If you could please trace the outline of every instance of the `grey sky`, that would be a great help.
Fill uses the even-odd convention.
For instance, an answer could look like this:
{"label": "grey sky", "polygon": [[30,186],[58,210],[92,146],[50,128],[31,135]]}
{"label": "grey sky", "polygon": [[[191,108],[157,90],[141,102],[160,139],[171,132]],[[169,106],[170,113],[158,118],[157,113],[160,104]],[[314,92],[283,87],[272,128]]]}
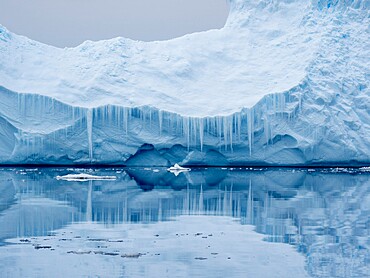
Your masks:
{"label": "grey sky", "polygon": [[39,41],[57,46],[75,46],[86,40],[96,40],[122,36],[145,41],[167,39],[198,31],[223,27],[228,14],[227,0],[0,0],[0,23],[15,33],[24,35]]}

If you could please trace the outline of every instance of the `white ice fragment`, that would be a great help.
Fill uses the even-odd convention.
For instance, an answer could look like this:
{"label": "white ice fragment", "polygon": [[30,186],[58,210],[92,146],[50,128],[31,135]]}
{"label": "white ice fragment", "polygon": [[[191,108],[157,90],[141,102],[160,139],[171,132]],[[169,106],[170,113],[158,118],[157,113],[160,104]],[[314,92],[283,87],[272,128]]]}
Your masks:
{"label": "white ice fragment", "polygon": [[360,171],[365,172],[370,172],[370,166],[366,167],[363,167],[359,168]]}
{"label": "white ice fragment", "polygon": [[57,180],[76,181],[85,182],[83,181],[100,180],[115,180],[118,178],[115,176],[98,176],[81,173],[79,174],[69,174],[62,176],[57,176],[56,178]]}
{"label": "white ice fragment", "polygon": [[188,172],[192,170],[190,168],[186,168],[181,166],[176,163],[174,166],[172,166],[166,170],[174,174],[176,175],[174,176],[178,176],[180,173],[184,172]]}

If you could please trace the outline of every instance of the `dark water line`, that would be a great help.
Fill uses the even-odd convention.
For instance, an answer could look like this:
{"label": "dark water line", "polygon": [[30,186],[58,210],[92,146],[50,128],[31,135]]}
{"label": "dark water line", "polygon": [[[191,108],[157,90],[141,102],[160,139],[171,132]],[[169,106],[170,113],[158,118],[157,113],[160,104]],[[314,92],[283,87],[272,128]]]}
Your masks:
{"label": "dark water line", "polygon": [[[303,169],[301,170],[310,169],[327,169],[338,168],[359,169],[363,167],[370,167],[370,163],[345,164],[347,163],[323,164],[318,164],[296,165],[275,165],[261,164],[239,165],[195,165],[189,164],[183,165],[193,169],[197,169],[215,168],[213,169],[222,168],[230,169],[237,168],[246,168],[267,170],[276,169]],[[116,168],[125,169],[134,168],[142,168],[146,167],[151,168],[166,168],[168,167],[160,166],[143,165],[141,166],[128,166],[124,164],[32,164],[28,163],[26,164],[0,164],[0,168],[74,168],[89,169]]]}

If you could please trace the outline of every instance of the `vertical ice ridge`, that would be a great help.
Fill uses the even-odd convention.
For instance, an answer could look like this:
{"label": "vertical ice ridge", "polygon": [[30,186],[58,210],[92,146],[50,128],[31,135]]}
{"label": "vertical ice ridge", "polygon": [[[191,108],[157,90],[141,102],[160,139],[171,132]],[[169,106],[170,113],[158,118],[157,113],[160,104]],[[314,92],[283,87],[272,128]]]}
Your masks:
{"label": "vertical ice ridge", "polygon": [[93,160],[93,113],[92,109],[88,109],[86,113],[86,118],[87,132],[88,140],[89,158],[90,162],[94,161]]}
{"label": "vertical ice ridge", "polygon": [[252,113],[251,109],[248,109],[247,112],[247,116],[248,132],[248,140],[249,154],[251,157],[252,153],[252,132],[253,128],[252,117]]}

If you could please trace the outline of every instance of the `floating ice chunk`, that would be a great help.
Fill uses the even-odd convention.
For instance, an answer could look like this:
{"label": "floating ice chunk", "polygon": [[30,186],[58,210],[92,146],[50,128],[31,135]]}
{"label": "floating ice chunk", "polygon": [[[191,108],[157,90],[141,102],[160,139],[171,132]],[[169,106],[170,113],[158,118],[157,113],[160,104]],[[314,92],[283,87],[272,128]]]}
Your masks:
{"label": "floating ice chunk", "polygon": [[189,171],[192,169],[183,167],[176,163],[175,165],[169,168],[168,167],[168,171]]}
{"label": "floating ice chunk", "polygon": [[92,180],[115,180],[118,178],[115,176],[97,176],[81,173],[79,174],[70,174],[63,176],[57,176],[56,178],[57,180],[76,181],[80,181],[82,182]]}
{"label": "floating ice chunk", "polygon": [[167,169],[167,171],[171,172],[172,173],[176,176],[177,176],[181,173],[184,172],[188,172],[192,170],[190,168],[186,168],[181,166],[176,163],[175,165]]}
{"label": "floating ice chunk", "polygon": [[361,167],[359,170],[363,172],[370,172],[370,166],[366,167]]}

